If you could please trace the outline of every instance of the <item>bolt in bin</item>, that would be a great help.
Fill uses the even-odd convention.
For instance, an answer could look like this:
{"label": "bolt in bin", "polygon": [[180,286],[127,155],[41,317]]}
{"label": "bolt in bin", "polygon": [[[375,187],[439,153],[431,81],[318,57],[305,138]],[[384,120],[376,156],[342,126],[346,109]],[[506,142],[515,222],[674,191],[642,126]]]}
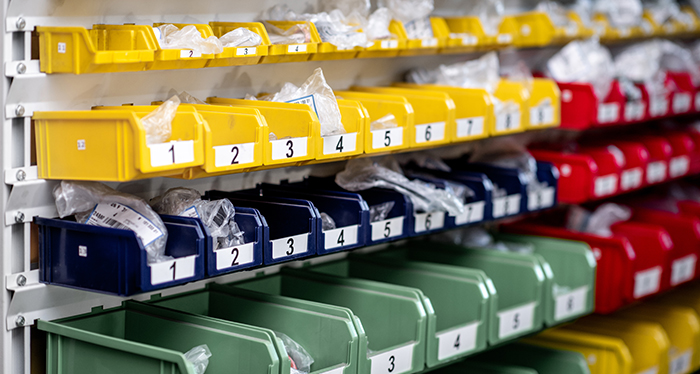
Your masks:
{"label": "bolt in bin", "polygon": [[[399,56],[409,56],[437,54],[441,48],[445,45],[447,37],[446,30],[443,19],[438,17],[427,17],[423,19],[417,19],[405,24],[395,19],[391,21],[390,29],[398,36],[400,40],[406,40],[406,48],[399,51]],[[425,24],[429,23],[432,30],[432,37],[428,37],[421,39],[410,39],[407,31],[418,27],[417,23]]]}
{"label": "bolt in bin", "polygon": [[357,317],[348,309],[297,299],[266,294],[248,290],[211,283],[207,289],[150,301],[152,304],[184,312],[211,317],[217,319],[241,323],[283,333],[301,345],[315,361],[311,366],[311,373],[358,374],[358,354],[361,350],[364,354],[367,347],[367,340],[363,331],[356,331],[355,324]]}
{"label": "bolt in bin", "polygon": [[429,299],[436,316],[436,324],[428,326],[426,363],[428,367],[434,367],[486,349],[487,335],[490,309],[496,309],[496,298],[491,296],[488,291],[490,281],[483,271],[444,265],[420,262],[387,260],[373,256],[354,256],[347,260],[311,267],[310,270],[332,275],[373,280],[420,289]]}
{"label": "bolt in bin", "polygon": [[580,353],[520,343],[514,343],[491,350],[489,350],[464,362],[464,367],[468,367],[473,362],[477,362],[507,364],[530,368],[537,371],[538,374],[558,374],[562,373],[571,374],[590,374],[587,362],[583,355]]}
{"label": "bolt in bin", "polygon": [[538,374],[537,371],[529,368],[518,366],[501,363],[486,363],[474,361],[464,361],[460,363],[447,366],[430,372],[436,374],[463,374],[466,372],[472,374]]}
{"label": "bolt in bin", "polygon": [[317,240],[318,230],[321,226],[321,218],[312,202],[305,200],[284,198],[264,197],[236,192],[205,191],[205,200],[229,199],[235,206],[239,205],[256,209],[265,217],[269,233],[263,248],[263,260],[265,265],[269,265],[316,255],[317,251]]}
{"label": "bolt in bin", "polygon": [[552,282],[552,294],[545,294],[545,305],[544,316],[545,324],[551,326],[591,313],[594,309],[594,300],[596,269],[597,263],[589,246],[585,243],[572,241],[525,235],[497,234],[493,236],[496,241],[511,242],[532,245],[533,253],[542,257],[544,262],[551,272]]}
{"label": "bolt in bin", "polygon": [[197,346],[206,344],[212,353],[207,369],[207,373],[252,373],[289,374],[289,360],[286,356],[282,341],[276,338],[272,331],[251,326],[182,313],[151,305],[128,301],[120,307],[50,322],[39,320],[37,324],[38,329],[47,332],[47,370],[51,373],[89,374],[108,371],[117,373],[150,374],[172,373],[177,374],[195,374],[194,366],[186,360],[184,353]]}
{"label": "bolt in bin", "polygon": [[[147,70],[160,70],[181,69],[204,68],[209,62],[215,58],[215,54],[203,54],[191,49],[170,49],[162,48],[161,43],[162,35],[159,27],[167,23],[154,23],[153,27],[149,26],[135,25],[95,25],[95,29],[114,30],[111,32],[133,32],[143,28],[145,33],[150,34],[156,45],[155,60],[148,66]],[[197,24],[179,23],[181,24],[173,24],[180,29],[186,26],[194,26],[200,33],[204,39],[213,36],[213,32],[211,28],[208,24]]]}
{"label": "bolt in bin", "polygon": [[266,30],[263,24],[259,22],[210,22],[209,24],[215,36],[220,38],[229,32],[239,28],[243,28],[259,35],[262,41],[261,45],[254,47],[240,46],[242,47],[226,47],[222,53],[216,55],[214,59],[207,64],[207,67],[220,67],[258,64],[264,56],[268,55],[270,40]]}
{"label": "bolt in bin", "polygon": [[238,245],[232,247],[215,249],[216,240],[212,238],[208,229],[199,218],[172,216],[162,216],[163,222],[194,224],[200,227],[206,238],[205,251],[207,277],[211,277],[262,265],[263,261],[264,243],[266,242],[265,233],[267,228],[262,219],[259,212],[253,209],[236,206],[234,220],[243,233],[244,244]]}
{"label": "bolt in bin", "polygon": [[613,81],[611,91],[606,98],[599,98],[596,93],[592,85],[588,83],[569,83],[557,82],[561,93],[561,127],[566,129],[583,130],[593,127],[616,124],[620,121],[622,108],[624,107],[626,100],[617,81]]}
{"label": "bolt in bin", "polygon": [[499,32],[513,35],[513,45],[520,48],[526,47],[543,47],[547,46],[565,44],[570,41],[586,35],[592,36],[592,30],[586,29],[581,22],[574,22],[575,19],[568,14],[565,15],[569,22],[565,27],[552,21],[549,14],[543,11],[529,11],[503,17]]}
{"label": "bolt in bin", "polygon": [[493,282],[498,296],[498,309],[491,313],[492,322],[488,333],[489,343],[493,345],[514,339],[541,330],[543,323],[544,292],[551,292],[544,289],[547,281],[538,256],[478,249],[470,249],[458,246],[426,241],[411,241],[391,251],[380,252],[376,255],[390,259],[395,258],[431,262],[483,270]]}
{"label": "bolt in bin", "polygon": [[264,22],[283,30],[287,30],[293,27],[300,27],[304,29],[305,33],[309,35],[309,39],[306,43],[290,44],[270,44],[268,54],[261,59],[261,63],[275,63],[308,61],[318,50],[318,46],[321,41],[317,32],[312,34],[311,30],[313,26],[309,21],[273,21],[267,20]]}
{"label": "bolt in bin", "polygon": [[206,236],[199,227],[194,223],[166,223],[168,238],[164,254],[175,259],[149,264],[147,260],[147,253],[142,242],[132,230],[94,226],[70,221],[35,217],[34,221],[39,227],[40,277],[42,283],[57,285],[123,296],[127,296],[199,280],[204,277]]}
{"label": "bolt in bin", "polygon": [[235,286],[251,290],[345,307],[350,309],[361,321],[367,337],[368,347],[366,352],[359,352],[359,372],[372,374],[383,373],[399,374],[421,372],[425,367],[426,333],[429,324],[435,324],[435,315],[432,309],[425,310],[424,305],[431,305],[428,299],[417,289],[366,280],[344,278],[306,271],[284,268],[279,274],[236,283]]}

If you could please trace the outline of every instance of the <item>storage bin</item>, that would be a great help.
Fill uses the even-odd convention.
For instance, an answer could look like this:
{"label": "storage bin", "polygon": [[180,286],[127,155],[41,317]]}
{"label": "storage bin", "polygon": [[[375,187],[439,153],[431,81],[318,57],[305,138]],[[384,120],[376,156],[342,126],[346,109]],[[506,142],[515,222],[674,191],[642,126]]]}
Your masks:
{"label": "storage bin", "polygon": [[340,160],[363,154],[365,141],[365,132],[370,126],[370,118],[359,101],[338,99],[338,103],[342,119],[342,123],[347,133],[338,135],[319,136],[316,145],[316,160]]}
{"label": "storage bin", "polygon": [[441,53],[467,53],[479,50],[486,50],[508,46],[512,41],[512,36],[508,34],[487,35],[483,27],[481,20],[478,16],[461,16],[457,17],[448,17],[444,18],[450,34],[468,34],[460,40],[452,38],[448,41],[446,46],[441,51]]}
{"label": "storage bin", "polygon": [[670,143],[662,136],[644,135],[631,139],[642,143],[649,153],[649,162],[647,166],[645,185],[649,185],[661,183],[665,181],[669,178],[668,174],[669,164],[673,154],[673,150]]}
{"label": "storage bin", "polygon": [[360,50],[356,57],[357,58],[397,57],[400,51],[406,49],[407,39],[398,37],[405,31],[401,29],[400,23],[392,22],[389,26],[389,31],[392,35],[392,37],[388,39],[378,40],[374,41],[371,46]]}
{"label": "storage bin", "polygon": [[125,181],[162,176],[170,176],[182,174],[186,169],[204,164],[204,135],[205,121],[194,109],[185,107],[179,108],[172,123],[172,139],[177,141],[147,145],[146,134],[141,122],[142,118],[157,107],[152,107],[126,107],[114,110],[35,112],[33,117],[36,135],[37,162],[39,177],[45,179],[89,180],[102,181]]}
{"label": "storage bin", "polygon": [[[215,54],[202,54],[190,49],[165,49],[160,46],[161,31],[157,28],[167,23],[154,23],[153,27],[137,25],[95,25],[95,29],[100,29],[120,31],[133,31],[139,29],[143,29],[145,33],[150,33],[157,47],[154,62],[148,66],[148,70],[161,70],[182,69],[203,68],[212,60],[216,57]],[[193,25],[199,31],[204,39],[214,35],[211,27],[207,24],[196,24],[180,23],[174,25],[181,29],[186,26]]]}
{"label": "storage bin", "polygon": [[321,35],[335,32],[331,30],[329,31],[325,30],[328,26],[321,23],[317,24],[310,22],[310,32],[312,35],[312,40],[317,40],[319,41],[316,53],[311,55],[310,60],[318,61],[327,60],[354,59],[360,51],[364,50],[364,48],[359,46],[347,49],[342,49],[329,42],[324,42]]}
{"label": "storage bin", "polygon": [[207,64],[207,67],[220,67],[244,65],[251,65],[260,63],[262,58],[268,54],[270,43],[269,37],[263,24],[258,22],[209,22],[211,28],[214,36],[220,38],[229,32],[239,28],[244,28],[259,35],[262,41],[261,45],[254,47],[240,46],[242,47],[226,47],[221,54],[217,54],[214,59]]}
{"label": "storage bin", "polygon": [[619,149],[624,157],[624,164],[621,171],[619,180],[618,191],[621,193],[632,191],[642,187],[646,178],[646,172],[649,161],[649,153],[642,143],[629,141],[615,141],[610,144]]}
{"label": "storage bin", "polygon": [[297,299],[266,294],[212,283],[206,290],[192,292],[154,300],[152,304],[184,312],[210,317],[215,319],[247,324],[285,334],[303,347],[315,361],[311,366],[311,373],[358,373],[358,353],[367,350],[367,341],[364,331],[355,329],[356,316],[348,309]]}
{"label": "storage bin", "polygon": [[672,85],[674,88],[671,98],[671,113],[674,115],[681,115],[691,113],[695,107],[694,101],[698,88],[694,85],[692,77],[689,73],[683,72],[667,72],[666,84]]}
{"label": "storage bin", "polygon": [[567,83],[557,82],[561,93],[561,127],[566,129],[583,130],[593,127],[603,126],[617,124],[622,118],[626,100],[617,81],[613,81],[610,93],[606,98],[599,98],[596,94],[591,84],[585,83]]}
{"label": "storage bin", "polygon": [[287,30],[296,25],[300,25],[307,28],[309,32],[310,38],[309,43],[289,44],[270,44],[267,56],[263,56],[260,62],[265,63],[301,62],[309,60],[313,54],[317,53],[319,44],[321,41],[317,33],[311,32],[313,26],[310,22],[300,21],[268,21],[268,23],[283,30]]}
{"label": "storage bin", "polygon": [[527,105],[529,108],[529,125],[527,129],[531,130],[555,127],[559,127],[561,123],[561,94],[556,82],[550,79],[538,78],[533,78],[529,84],[531,85],[529,99]]}
{"label": "storage bin", "polygon": [[592,17],[593,20],[603,32],[600,37],[602,43],[613,43],[642,37],[646,36],[650,36],[653,31],[651,28],[645,29],[641,26],[626,27],[622,28],[613,27],[607,16],[601,13],[594,13]]}
{"label": "storage bin", "polygon": [[[399,56],[411,56],[437,54],[440,49],[445,45],[447,37],[445,24],[443,19],[438,17],[426,17],[426,19],[415,20],[409,23],[404,24],[395,19],[391,21],[390,30],[401,39],[406,40],[406,48],[399,51]],[[406,29],[415,28],[414,22],[429,23],[432,28],[433,37],[421,39],[409,39]]]}
{"label": "storage bin", "polygon": [[429,325],[426,340],[426,363],[429,368],[473,354],[486,348],[490,311],[496,308],[496,299],[492,298],[487,290],[491,286],[490,281],[483,271],[421,262],[387,260],[371,256],[354,256],[347,260],[312,267],[310,270],[340,276],[365,279],[416,288],[421,290],[430,300],[431,306],[426,305],[426,309],[434,308],[436,319],[435,325]]}
{"label": "storage bin", "polygon": [[569,26],[565,27],[559,26],[554,23],[546,12],[538,11],[531,11],[510,15],[504,16],[498,33],[512,35],[513,39],[513,45],[519,48],[540,47],[563,44],[580,37],[592,36],[592,32],[584,28],[580,22],[573,22],[572,18]]}
{"label": "storage bin", "polygon": [[268,233],[263,246],[263,257],[265,265],[269,265],[311,256],[317,254],[317,240],[318,230],[321,226],[319,214],[312,202],[306,200],[255,196],[255,195],[236,192],[208,191],[205,194],[205,199],[213,200],[224,199],[230,200],[233,204],[252,208],[258,210],[265,218],[265,223],[268,227]]}
{"label": "storage bin", "polygon": [[362,322],[368,341],[368,351],[359,353],[359,373],[376,373],[389,372],[398,374],[421,372],[425,367],[426,333],[429,324],[435,325],[435,315],[432,309],[426,310],[424,305],[429,305],[429,301],[418,289],[365,280],[344,278],[306,271],[283,268],[280,274],[266,277],[261,277],[235,284],[236,287],[277,295],[307,300],[349,308]]}
{"label": "storage bin", "polygon": [[138,374],[164,373],[183,374],[195,374],[194,366],[186,360],[184,353],[199,345],[206,344],[212,353],[207,370],[212,373],[234,372],[249,373],[258,372],[275,373],[289,373],[290,362],[286,355],[282,342],[269,330],[177,312],[154,306],[127,300],[123,306],[103,311],[98,310],[88,314],[50,322],[41,320],[37,322],[38,329],[47,332],[47,372],[84,374],[108,371]]}
{"label": "storage bin", "polygon": [[472,362],[483,362],[493,364],[507,364],[530,368],[534,370],[539,374],[557,374],[561,373],[574,374],[590,374],[586,359],[581,353],[538,346],[520,343],[514,343],[509,345],[490,350],[479,355],[465,362],[465,368],[470,366]]}
{"label": "storage bin", "polygon": [[40,281],[43,283],[123,296],[127,296],[186,283],[202,279],[205,273],[205,250],[206,238],[200,227],[193,223],[166,223],[168,238],[164,254],[175,259],[151,264],[147,263],[147,253],[142,242],[132,230],[94,226],[70,221],[35,217],[34,221],[39,227]]}
{"label": "storage bin", "polygon": [[669,179],[676,179],[687,175],[690,170],[691,157],[693,157],[697,151],[695,142],[693,140],[689,135],[677,132],[670,131],[666,131],[659,135],[663,137],[671,144],[672,154],[668,166],[668,175]]}
{"label": "storage bin", "polygon": [[503,113],[499,113],[497,109],[495,115],[496,119],[495,121],[496,131],[493,133],[499,135],[516,133],[524,131],[530,127],[530,108],[528,104],[530,99],[530,93],[523,83],[502,79],[493,94],[495,98],[501,101],[503,106],[507,105],[509,102],[517,105],[520,111],[516,113],[511,112]]}

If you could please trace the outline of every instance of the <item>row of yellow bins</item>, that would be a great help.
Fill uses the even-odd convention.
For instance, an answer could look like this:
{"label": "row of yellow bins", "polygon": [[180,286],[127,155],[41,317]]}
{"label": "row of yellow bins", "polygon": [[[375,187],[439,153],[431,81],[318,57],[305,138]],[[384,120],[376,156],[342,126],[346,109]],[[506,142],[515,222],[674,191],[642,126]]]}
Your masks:
{"label": "row of yellow bins", "polygon": [[[262,45],[255,47],[228,47],[221,54],[204,55],[183,49],[161,49],[153,26],[145,25],[94,25],[92,29],[81,27],[36,27],[39,37],[41,71],[47,73],[72,73],[76,74],[234,66],[252,64],[383,57],[445,53],[462,53],[495,49],[507,46],[532,47],[562,44],[575,39],[591,37],[595,34],[594,28],[586,27],[577,13],[570,13],[570,27],[556,26],[545,12],[529,12],[504,17],[497,35],[487,35],[479,18],[475,16],[446,18],[430,17],[434,37],[425,39],[409,39],[402,23],[394,20],[389,27],[394,39],[376,41],[371,47],[341,50],[330,43],[322,41],[313,23],[290,21],[270,21],[274,26],[286,30],[298,24],[306,24],[311,33],[309,43],[273,45],[262,22],[212,22],[208,24],[193,24],[205,38],[212,36],[220,37],[240,26],[261,35]],[[605,16],[599,15],[594,18],[602,40],[607,41],[625,40],[630,38],[689,35],[700,31],[700,21],[691,8],[683,8],[693,21],[693,26],[680,23],[656,25],[650,15],[645,15],[645,27],[618,29],[611,27]],[[189,24],[174,24],[181,28]]]}
{"label": "row of yellow bins", "polygon": [[[346,134],[321,137],[318,116],[310,106],[303,104],[283,103],[212,97],[207,100],[208,105],[181,104],[173,122],[170,142],[148,145],[141,119],[158,107],[152,106],[97,107],[83,111],[35,112],[33,118],[36,136],[37,161],[40,178],[81,180],[124,181],[163,176],[178,177],[187,179],[286,166],[346,159],[363,155],[375,155],[431,147],[556,126],[560,123],[560,94],[555,82],[536,78],[530,85],[503,80],[494,95],[498,100],[518,103],[519,112],[495,113],[492,96],[484,90],[402,84],[386,87],[353,87],[347,91],[336,91]],[[390,114],[395,116],[398,127],[373,129],[371,123]]]}

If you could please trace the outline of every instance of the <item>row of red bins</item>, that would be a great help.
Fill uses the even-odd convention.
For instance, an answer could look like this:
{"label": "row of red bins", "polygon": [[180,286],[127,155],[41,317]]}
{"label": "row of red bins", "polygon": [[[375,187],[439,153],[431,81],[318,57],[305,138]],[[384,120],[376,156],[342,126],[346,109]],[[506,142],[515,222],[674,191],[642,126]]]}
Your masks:
{"label": "row of red bins", "polygon": [[559,170],[559,202],[575,204],[606,198],[693,174],[700,173],[700,131],[694,126],[688,125],[649,131],[641,129],[634,134],[627,130],[618,137],[610,134],[590,140],[564,146],[535,145],[529,150],[537,160],[553,163]]}
{"label": "row of red bins", "polygon": [[[502,231],[521,234],[550,237],[585,242],[590,246],[597,261],[595,307],[597,313],[610,313],[625,305],[648,297],[697,278],[700,274],[696,271],[697,261],[700,255],[700,201],[671,197],[666,189],[662,194],[650,191],[642,196],[628,197],[620,203],[631,210],[630,220],[613,224],[610,228],[611,236],[599,235],[571,230],[566,225],[571,206],[502,226]],[[594,210],[596,205],[587,205],[585,209]]]}
{"label": "row of red bins", "polygon": [[634,84],[640,94],[636,99],[628,98],[624,91],[623,86],[619,81],[613,81],[611,89],[606,98],[598,97],[592,85],[587,83],[558,83],[561,93],[561,127],[574,130],[583,130],[591,128],[642,122],[657,119],[700,112],[700,87],[695,86],[689,73],[681,73],[667,72],[665,79],[666,94],[661,95],[657,94],[652,95],[645,84],[638,83]]}

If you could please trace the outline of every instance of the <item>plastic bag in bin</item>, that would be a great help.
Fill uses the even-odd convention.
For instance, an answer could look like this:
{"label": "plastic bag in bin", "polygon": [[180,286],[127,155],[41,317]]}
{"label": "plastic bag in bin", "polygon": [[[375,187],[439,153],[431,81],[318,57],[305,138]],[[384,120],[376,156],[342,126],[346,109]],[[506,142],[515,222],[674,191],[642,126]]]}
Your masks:
{"label": "plastic bag in bin", "polygon": [[666,71],[690,73],[695,83],[700,83],[700,69],[694,59],[691,51],[679,45],[666,40],[655,39],[650,41],[636,44],[625,49],[615,57],[615,65],[617,77],[625,78],[635,82],[645,83],[651,91],[650,94],[664,94],[673,87],[666,87],[665,76]]}
{"label": "plastic bag in bin", "polygon": [[271,44],[275,45],[286,44],[298,44],[309,43],[311,39],[311,36],[309,28],[307,24],[297,24],[285,30],[275,26],[268,22],[263,21],[263,23],[269,36]]}
{"label": "plastic bag in bin", "polygon": [[209,358],[212,357],[211,352],[206,344],[204,344],[193,348],[184,354],[186,360],[192,364],[195,370],[195,374],[203,374],[205,373],[209,363]]}
{"label": "plastic bag in bin", "polygon": [[608,237],[613,236],[610,227],[616,223],[628,221],[632,214],[630,209],[624,206],[612,203],[601,204],[593,213],[579,206],[571,206],[567,215],[566,224],[567,229],[578,232],[594,234],[599,236]]}
{"label": "plastic bag in bin", "polygon": [[274,331],[275,335],[282,340],[287,354],[291,362],[291,367],[290,374],[307,374],[311,372],[311,366],[314,362],[314,360],[311,356],[302,346],[285,334],[280,332]]}
{"label": "plastic bag in bin", "polygon": [[207,38],[203,38],[200,31],[194,25],[188,25],[180,29],[176,26],[172,24],[167,24],[158,26],[156,35],[161,48],[166,49],[189,49],[201,54],[219,54],[223,52],[223,45],[219,39],[215,36],[211,36]]}
{"label": "plastic bag in bin", "polygon": [[173,96],[162,104],[157,109],[140,119],[146,133],[146,138],[147,144],[158,144],[167,142],[170,138],[172,134],[172,122],[176,114],[181,101],[178,96]]}
{"label": "plastic bag in bin", "polygon": [[608,96],[615,76],[615,66],[610,51],[599,43],[597,39],[590,39],[583,41],[574,41],[568,44],[547,61],[545,69],[547,75],[551,78],[558,82],[569,83],[588,83],[592,85],[597,96],[602,100]]}
{"label": "plastic bag in bin", "polygon": [[379,7],[384,7],[389,10],[393,18],[403,23],[406,30],[407,35],[409,39],[419,39],[430,38],[434,37],[431,23],[429,17],[434,9],[434,2],[431,0],[378,0]]}
{"label": "plastic bag in bin", "polygon": [[628,28],[640,25],[643,19],[643,6],[641,0],[594,0],[593,7],[593,12],[604,14],[610,22],[613,27],[620,28]]}
{"label": "plastic bag in bin", "polygon": [[231,47],[256,47],[262,45],[262,37],[256,33],[246,28],[241,27],[233,30],[225,34],[219,39],[223,45],[224,48]]}

